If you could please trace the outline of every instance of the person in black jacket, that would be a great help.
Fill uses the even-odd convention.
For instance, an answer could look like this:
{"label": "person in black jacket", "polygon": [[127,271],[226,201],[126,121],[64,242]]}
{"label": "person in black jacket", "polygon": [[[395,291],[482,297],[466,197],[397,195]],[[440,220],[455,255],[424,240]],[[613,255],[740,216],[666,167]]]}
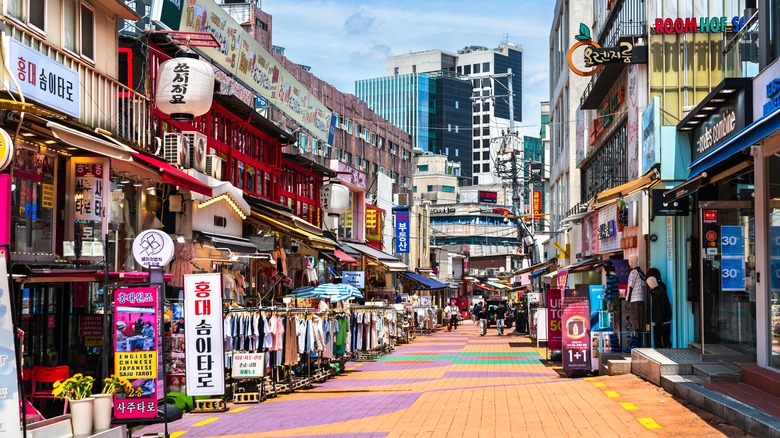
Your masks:
{"label": "person in black jacket", "polygon": [[660,278],[660,271],[656,268],[652,268],[648,271],[647,284],[650,290],[651,298],[652,323],[654,334],[654,344],[656,348],[672,348],[671,343],[671,330],[672,310],[666,286]]}

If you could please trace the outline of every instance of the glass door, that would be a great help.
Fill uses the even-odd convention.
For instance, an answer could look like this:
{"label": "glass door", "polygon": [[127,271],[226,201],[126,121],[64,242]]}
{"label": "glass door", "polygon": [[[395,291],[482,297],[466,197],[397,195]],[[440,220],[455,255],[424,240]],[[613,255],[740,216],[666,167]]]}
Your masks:
{"label": "glass door", "polygon": [[700,332],[702,336],[702,353],[710,359],[755,358],[756,349],[755,229],[754,210],[750,201],[726,201],[722,202],[700,202],[699,213],[702,248],[701,269],[701,307]]}

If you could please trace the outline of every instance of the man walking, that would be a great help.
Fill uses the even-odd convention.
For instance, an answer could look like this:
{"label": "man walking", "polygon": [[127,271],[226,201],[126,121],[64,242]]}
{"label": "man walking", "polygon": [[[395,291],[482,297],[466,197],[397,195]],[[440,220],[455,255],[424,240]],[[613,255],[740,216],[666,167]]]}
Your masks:
{"label": "man walking", "polygon": [[449,305],[445,307],[444,312],[445,316],[448,322],[448,331],[452,331],[453,327],[457,333],[458,318],[459,314],[459,308],[455,301],[451,301]]}
{"label": "man walking", "polygon": [[503,303],[499,303],[496,309],[496,325],[498,337],[499,336],[503,335],[505,323],[506,308]]}
{"label": "man walking", "polygon": [[482,309],[482,304],[481,302],[477,302],[476,304],[475,302],[473,309],[472,308],[473,319],[475,322],[479,322],[479,315]]}

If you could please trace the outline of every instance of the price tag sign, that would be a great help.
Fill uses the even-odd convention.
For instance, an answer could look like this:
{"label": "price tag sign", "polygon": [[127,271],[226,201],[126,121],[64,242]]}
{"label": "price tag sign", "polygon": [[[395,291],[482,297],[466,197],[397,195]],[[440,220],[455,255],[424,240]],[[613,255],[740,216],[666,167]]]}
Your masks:
{"label": "price tag sign", "polygon": [[745,253],[745,244],[743,231],[744,231],[742,226],[721,226],[721,252],[723,257],[744,257]]}
{"label": "price tag sign", "polygon": [[264,357],[264,353],[236,353],[233,357],[233,364],[231,374],[234,379],[241,379],[262,378],[264,375],[265,364]]}
{"label": "price tag sign", "polygon": [[744,259],[740,258],[722,258],[721,263],[721,287],[723,291],[746,291],[746,272]]}

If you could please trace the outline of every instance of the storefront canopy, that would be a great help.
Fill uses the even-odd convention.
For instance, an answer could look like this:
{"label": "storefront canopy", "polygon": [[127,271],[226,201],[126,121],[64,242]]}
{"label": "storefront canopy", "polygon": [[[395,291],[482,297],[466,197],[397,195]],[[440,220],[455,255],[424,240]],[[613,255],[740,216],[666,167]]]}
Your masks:
{"label": "storefront canopy", "polygon": [[390,272],[399,272],[408,270],[408,266],[393,256],[384,252],[377,250],[366,245],[354,243],[350,243],[346,245],[368,257],[375,260],[380,264],[386,267]]}
{"label": "storefront canopy", "polygon": [[617,200],[621,197],[627,197],[641,190],[649,188],[660,182],[660,174],[657,168],[653,167],[641,177],[616,187],[600,192],[597,196],[595,208],[599,208]]}
{"label": "storefront canopy", "polygon": [[52,135],[57,139],[74,147],[82,149],[100,155],[130,162],[132,155],[135,151],[131,148],[120,143],[106,141],[93,135],[52,121],[48,121],[45,126],[50,130]]}
{"label": "storefront canopy", "polygon": [[351,264],[357,263],[357,260],[353,257],[347,254],[343,251],[339,249],[335,249],[334,251],[334,255],[338,258],[338,260],[344,263],[353,263]]}
{"label": "storefront canopy", "polygon": [[425,277],[421,275],[407,271],[399,274],[410,279],[421,285],[426,289],[435,290],[440,289],[444,289],[449,287],[448,285],[433,279]]}
{"label": "storefront canopy", "polygon": [[200,237],[201,241],[206,240],[216,249],[227,249],[235,253],[250,254],[254,254],[258,252],[257,247],[248,239],[212,233],[200,232],[196,232]]}
{"label": "storefront canopy", "polygon": [[147,165],[155,169],[161,173],[163,182],[175,185],[203,195],[208,197],[212,197],[212,188],[210,185],[200,181],[190,176],[166,162],[158,159],[137,153],[132,153],[133,161],[137,161]]}
{"label": "storefront canopy", "polygon": [[310,223],[293,215],[292,213],[273,208],[260,202],[252,201],[251,206],[251,217],[256,220],[267,225],[279,232],[285,233],[298,240],[315,249],[333,251],[339,246],[337,242],[324,236],[321,229]]}
{"label": "storefront canopy", "polygon": [[533,265],[532,266],[515,271],[514,275],[522,275],[526,274],[530,272],[535,272],[549,267],[554,264],[557,264],[557,259],[553,257],[553,259]]}
{"label": "storefront canopy", "polygon": [[564,271],[569,273],[586,271],[591,270],[595,270],[603,264],[604,260],[593,258],[587,258],[562,268],[557,269],[560,271]]}
{"label": "storefront canopy", "polygon": [[508,286],[498,283],[491,281],[489,281],[485,283],[497,289],[503,290],[508,288]]}

